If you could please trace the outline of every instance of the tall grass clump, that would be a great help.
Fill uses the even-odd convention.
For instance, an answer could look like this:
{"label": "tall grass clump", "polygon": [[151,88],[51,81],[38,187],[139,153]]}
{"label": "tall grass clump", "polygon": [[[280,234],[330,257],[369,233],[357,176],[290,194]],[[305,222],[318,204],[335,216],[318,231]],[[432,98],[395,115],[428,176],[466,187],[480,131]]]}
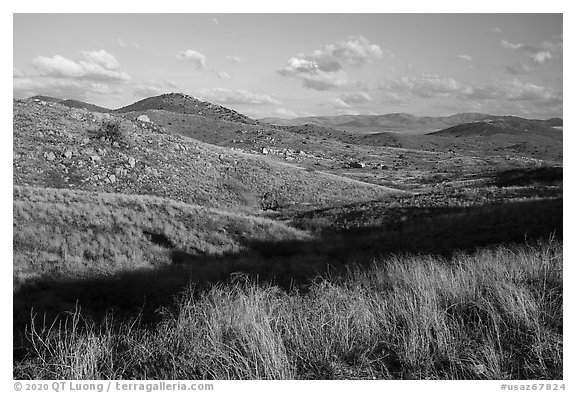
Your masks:
{"label": "tall grass clump", "polygon": [[[64,325],[45,331],[33,326],[30,331],[31,351],[29,356],[15,366],[15,377],[39,379],[123,378],[152,379],[497,379],[562,379],[562,243],[553,240],[535,245],[485,248],[471,254],[458,254],[449,260],[430,255],[400,255],[374,260],[371,266],[351,266],[343,276],[317,278],[306,291],[285,291],[271,284],[240,276],[202,291],[191,288],[179,297],[173,310],[163,310],[162,322],[146,330],[134,323],[85,328]],[[81,365],[75,358],[82,353]]]}

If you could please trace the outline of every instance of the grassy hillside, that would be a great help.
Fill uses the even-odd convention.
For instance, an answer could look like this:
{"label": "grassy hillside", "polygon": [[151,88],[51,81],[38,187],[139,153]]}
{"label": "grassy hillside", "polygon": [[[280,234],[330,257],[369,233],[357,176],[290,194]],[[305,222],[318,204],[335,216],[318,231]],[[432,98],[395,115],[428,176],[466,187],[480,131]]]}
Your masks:
{"label": "grassy hillside", "polygon": [[164,129],[153,124],[51,104],[43,105],[29,101],[14,101],[14,184],[45,187],[159,196],[194,204],[226,208],[237,208],[253,211],[261,210],[274,200],[279,205],[310,204],[319,206],[334,201],[370,200],[389,193],[390,189],[318,172],[308,171],[289,163],[203,143],[189,138],[165,133]]}
{"label": "grassy hillside", "polygon": [[163,320],[152,329],[141,326],[138,320],[115,324],[112,315],[102,325],[83,318],[79,309],[63,324],[45,327],[40,324],[32,327],[27,343],[33,352],[15,366],[15,378],[34,379],[64,378],[69,379],[562,379],[562,244],[554,241],[547,244],[509,248],[499,247],[484,249],[471,255],[459,254],[448,260],[424,256],[405,256],[376,260],[371,268],[353,268],[343,277],[318,279],[306,292],[288,291],[240,277],[205,291],[191,290],[181,296],[174,309],[163,314]]}
{"label": "grassy hillside", "polygon": [[[206,256],[215,256],[247,250],[249,242],[262,241],[277,241],[295,239],[303,240],[309,237],[306,233],[266,219],[197,206],[151,196],[112,194],[56,189],[18,187],[14,187],[14,280],[16,288],[31,280],[44,277],[81,277],[93,274],[109,274],[125,270],[156,267],[173,263],[171,251],[178,250],[191,255]],[[155,241],[152,234],[167,240]]]}

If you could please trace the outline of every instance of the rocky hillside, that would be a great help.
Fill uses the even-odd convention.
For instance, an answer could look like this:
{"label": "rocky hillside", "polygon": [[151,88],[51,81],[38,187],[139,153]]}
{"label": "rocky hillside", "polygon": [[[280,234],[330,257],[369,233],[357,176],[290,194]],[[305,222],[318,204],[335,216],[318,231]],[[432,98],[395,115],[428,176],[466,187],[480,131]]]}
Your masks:
{"label": "rocky hillside", "polygon": [[321,172],[305,170],[289,162],[284,162],[262,155],[256,155],[204,143],[178,135],[166,133],[164,129],[152,123],[67,107],[56,103],[38,102],[34,100],[14,100],[14,166],[13,185],[72,189],[103,192],[159,196],[193,204],[250,211],[273,209],[296,205],[317,206],[333,203],[375,199],[392,191],[389,189]]}
{"label": "rocky hillside", "polygon": [[170,93],[144,99],[128,106],[115,110],[116,113],[136,112],[150,110],[163,110],[178,114],[199,115],[213,119],[233,121],[238,123],[251,124],[256,124],[256,121],[235,111],[219,105],[199,100],[191,96],[179,93]]}

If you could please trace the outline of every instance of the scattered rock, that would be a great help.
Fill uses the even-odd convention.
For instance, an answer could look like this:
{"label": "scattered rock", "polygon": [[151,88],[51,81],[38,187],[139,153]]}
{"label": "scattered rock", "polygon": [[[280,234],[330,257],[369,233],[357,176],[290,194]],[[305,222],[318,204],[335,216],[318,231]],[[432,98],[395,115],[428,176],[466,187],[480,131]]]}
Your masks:
{"label": "scattered rock", "polygon": [[52,152],[48,152],[44,153],[44,156],[47,161],[53,161],[55,158],[55,154]]}
{"label": "scattered rock", "polygon": [[97,155],[94,155],[90,156],[90,159],[95,162],[97,162],[101,161],[101,157]]}
{"label": "scattered rock", "polygon": [[82,144],[84,145],[89,143],[90,142],[90,138],[87,137],[85,138],[81,141],[81,145]]}
{"label": "scattered rock", "polygon": [[141,122],[148,123],[150,123],[150,120],[148,116],[146,115],[141,115],[137,117],[137,120]]}
{"label": "scattered rock", "polygon": [[365,168],[366,164],[363,162],[351,162],[348,164],[350,168]]}
{"label": "scattered rock", "polygon": [[266,148],[262,148],[261,150],[262,154],[267,155],[269,152],[270,151]]}
{"label": "scattered rock", "polygon": [[128,164],[129,164],[131,168],[134,168],[136,163],[136,160],[132,157],[131,156],[128,160]]}
{"label": "scattered rock", "polygon": [[109,175],[108,179],[109,179],[111,183],[115,183],[116,181],[116,176],[114,174],[110,174],[112,175]]}
{"label": "scattered rock", "polygon": [[71,159],[73,155],[73,152],[69,150],[66,150],[63,154],[63,156],[67,159]]}

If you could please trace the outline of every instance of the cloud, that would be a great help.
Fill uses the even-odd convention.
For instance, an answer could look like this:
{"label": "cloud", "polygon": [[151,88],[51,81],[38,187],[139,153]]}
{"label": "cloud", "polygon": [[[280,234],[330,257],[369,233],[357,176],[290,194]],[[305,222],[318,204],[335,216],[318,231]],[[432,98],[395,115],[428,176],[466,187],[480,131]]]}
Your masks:
{"label": "cloud", "polygon": [[170,87],[177,87],[178,85],[178,83],[172,80],[166,79],[165,82],[166,85]]}
{"label": "cloud", "polygon": [[389,82],[387,88],[392,91],[401,92],[409,92],[417,96],[425,98],[442,97],[446,97],[453,96],[461,91],[464,86],[459,82],[452,78],[447,78],[431,74],[423,74],[419,76],[402,77],[397,80]]}
{"label": "cloud", "polygon": [[115,44],[123,48],[133,47],[134,48],[140,48],[140,46],[138,43],[134,42],[133,41],[129,42],[126,41],[121,38],[118,38],[113,40]]}
{"label": "cloud", "polygon": [[456,55],[456,59],[466,62],[472,62],[472,57],[468,55],[462,54],[458,54],[460,55]]}
{"label": "cloud", "polygon": [[562,103],[563,99],[561,92],[557,92],[548,87],[538,85],[528,82],[524,83],[517,79],[512,80],[494,81],[492,83],[468,88],[463,94],[468,98],[486,100],[511,101],[523,101],[541,105],[557,105]]}
{"label": "cloud", "polygon": [[318,72],[313,74],[307,75],[302,75],[303,86],[311,89],[323,91],[345,86],[348,81],[348,77],[347,73],[341,70],[337,72]]}
{"label": "cloud", "polygon": [[230,56],[226,56],[226,59],[234,63],[239,63],[243,62],[243,59],[241,57],[237,56],[229,55]]}
{"label": "cloud", "polygon": [[330,103],[336,108],[348,108],[351,106],[347,103],[342,99],[338,97],[330,99]]}
{"label": "cloud", "polygon": [[352,93],[347,93],[343,94],[340,98],[345,102],[349,104],[361,104],[369,102],[373,100],[371,96],[368,93],[364,92],[350,92]]}
{"label": "cloud", "polygon": [[503,30],[502,29],[498,27],[495,27],[489,30],[491,31],[489,32],[499,34],[503,33]]}
{"label": "cloud", "polygon": [[219,24],[219,20],[216,18],[210,18],[210,21],[215,24],[217,25]]}
{"label": "cloud", "polygon": [[519,49],[523,47],[524,45],[519,43],[515,44],[508,41],[504,39],[502,39],[500,43],[500,44],[503,48],[510,49]]}
{"label": "cloud", "polygon": [[256,93],[244,90],[236,90],[218,87],[201,89],[200,93],[206,100],[224,104],[240,104],[263,105],[271,104],[272,105],[281,105],[282,103],[276,98],[269,95]]}
{"label": "cloud", "polygon": [[98,51],[83,51],[82,54],[84,60],[76,61],[57,55],[51,57],[43,56],[38,56],[31,62],[42,76],[58,78],[64,78],[81,79],[99,81],[126,81],[130,80],[130,76],[123,72],[117,71],[119,64],[115,57],[103,49]]}
{"label": "cloud", "polygon": [[562,52],[562,42],[545,41],[541,47],[537,47],[533,46],[525,45],[521,43],[512,43],[504,39],[502,39],[500,43],[501,46],[506,49],[516,50],[526,55],[538,64],[542,64],[547,61],[560,56]]}
{"label": "cloud", "polygon": [[350,92],[341,95],[337,97],[330,100],[334,107],[339,108],[350,108],[351,106],[364,104],[373,101],[372,97],[368,93],[364,92]]}
{"label": "cloud", "polygon": [[516,63],[514,64],[508,65],[506,68],[507,73],[508,73],[512,75],[522,75],[530,73],[533,69],[528,65],[526,64]]}
{"label": "cloud", "polygon": [[13,67],[13,78],[24,78],[24,74],[19,68],[15,67]]}
{"label": "cloud", "polygon": [[115,57],[109,53],[102,49],[100,50],[86,51],[82,51],[82,55],[92,64],[97,64],[108,70],[115,70],[119,68],[119,63]]}
{"label": "cloud", "polygon": [[293,77],[301,79],[304,87],[319,90],[325,90],[332,89],[344,86],[348,81],[348,76],[345,70],[348,67],[354,67],[358,68],[363,66],[370,62],[383,58],[385,55],[391,57],[394,55],[390,52],[385,52],[376,44],[374,44],[362,36],[353,36],[341,41],[325,45],[322,49],[314,50],[310,55],[300,54],[290,58],[287,65],[278,71],[280,75],[288,77]]}
{"label": "cloud", "polygon": [[141,83],[134,85],[133,90],[134,95],[142,97],[148,97],[170,92],[177,86],[176,82],[169,80],[165,79],[163,80],[149,80],[145,83]]}
{"label": "cloud", "polygon": [[[351,66],[360,67],[372,61],[382,58],[385,52],[376,44],[371,43],[369,40],[362,36],[351,36],[344,40],[326,45],[321,49],[313,51],[309,58],[317,63],[321,69],[328,71],[335,66],[347,65]],[[392,52],[386,52],[386,56],[393,57]]]}
{"label": "cloud", "polygon": [[310,112],[302,111],[296,111],[287,109],[283,107],[282,108],[275,109],[274,114],[282,118],[291,118],[304,117],[308,117],[315,116],[315,114]]}
{"label": "cloud", "polygon": [[133,93],[137,96],[143,97],[147,97],[159,95],[167,92],[167,90],[159,86],[154,85],[138,84],[136,85],[135,85],[133,89]]}
{"label": "cloud", "polygon": [[16,78],[13,82],[14,97],[27,97],[35,95],[43,95],[52,96],[65,99],[69,98],[81,100],[90,100],[91,94],[102,95],[120,94],[121,90],[115,86],[111,86],[105,83],[75,79],[69,79],[46,77],[40,78]]}
{"label": "cloud", "polygon": [[552,57],[551,53],[548,51],[541,51],[534,54],[529,55],[534,61],[540,64],[544,63],[547,60],[551,59]]}
{"label": "cloud", "polygon": [[226,72],[222,71],[217,73],[217,77],[220,79],[232,79],[230,75]]}
{"label": "cloud", "polygon": [[207,59],[205,55],[197,51],[190,49],[185,49],[187,50],[180,51],[176,58],[189,62],[194,65],[198,69],[205,69],[206,67]]}

